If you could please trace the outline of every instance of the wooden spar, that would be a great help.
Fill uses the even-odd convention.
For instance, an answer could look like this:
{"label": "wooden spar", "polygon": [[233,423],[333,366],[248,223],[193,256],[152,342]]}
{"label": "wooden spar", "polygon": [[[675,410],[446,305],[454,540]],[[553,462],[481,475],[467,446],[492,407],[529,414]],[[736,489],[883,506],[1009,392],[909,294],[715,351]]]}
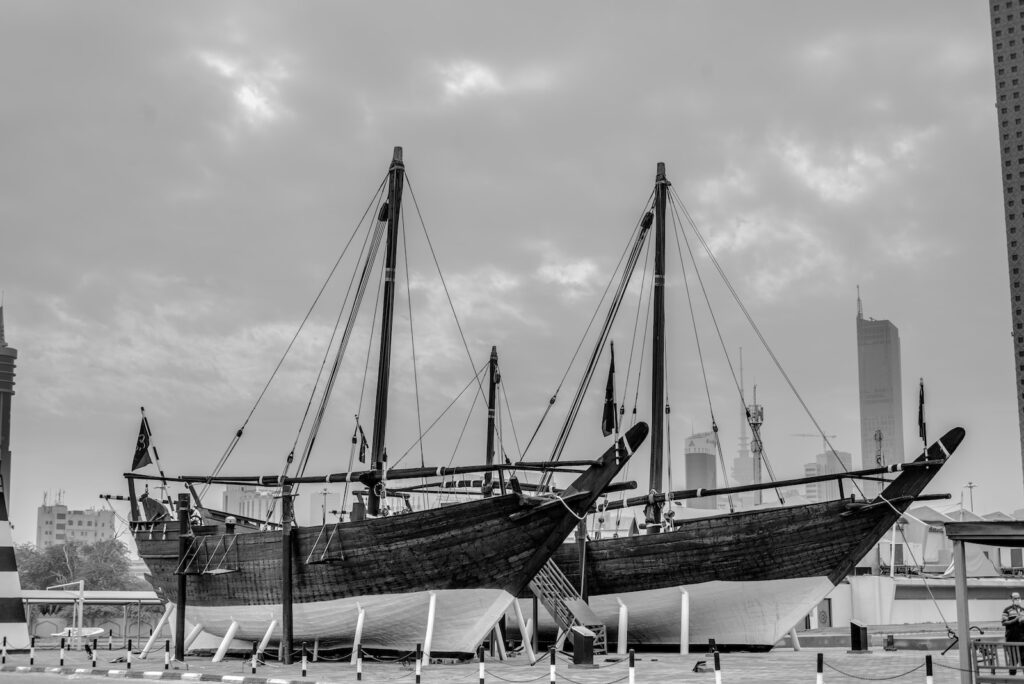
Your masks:
{"label": "wooden spar", "polygon": [[134,483],[135,476],[127,473],[128,483],[129,495],[131,522],[142,521]]}
{"label": "wooden spar", "polygon": [[[491,466],[494,462],[495,414],[496,405],[497,365],[498,360],[496,346],[492,346],[489,364],[489,381],[486,450],[486,465]],[[491,472],[487,471],[483,477],[482,491],[485,496],[490,496],[493,489]],[[505,493],[503,476],[501,482],[501,492]]]}
{"label": "wooden spar", "polygon": [[[896,472],[913,468],[940,466],[945,462],[945,458],[895,464],[883,467],[848,472],[805,477],[764,483],[713,489],[688,489],[653,495],[654,503],[662,503],[668,499],[677,500],[729,494],[828,481],[860,478],[871,475]],[[649,494],[624,500],[609,502],[603,510],[615,510],[633,506],[646,505],[652,498]]]}
{"label": "wooden spar", "polygon": [[[270,487],[284,484],[319,483],[327,484],[347,481],[372,482],[382,474],[372,470],[364,470],[311,476],[291,477],[283,477],[279,474],[251,476],[220,476],[216,477],[189,475],[174,477],[166,477],[167,481],[182,482],[199,482],[215,484],[245,484]],[[571,468],[588,467],[594,465],[594,461],[584,460],[556,462],[521,462],[513,464],[502,464],[462,466],[430,467],[391,469],[383,473],[384,479],[415,479],[425,477],[443,477],[468,473],[504,470],[567,470]],[[124,473],[125,477],[130,479],[159,480],[159,476]]]}
{"label": "wooden spar", "polygon": [[178,566],[181,570],[177,576],[177,596],[175,626],[175,660],[184,661],[185,653],[185,622],[187,590],[187,579],[185,558],[187,554],[191,537],[189,502],[190,494],[181,492],[178,496],[178,517],[179,523],[178,546]]}
{"label": "wooden spar", "polygon": [[282,561],[281,570],[282,622],[282,639],[280,648],[282,656],[282,662],[286,665],[292,664],[293,629],[292,572],[292,530],[291,521],[293,513],[291,486],[285,483],[282,492]]}
{"label": "wooden spar", "polygon": [[[659,494],[663,487],[663,448],[665,405],[664,377],[665,373],[665,233],[665,219],[668,184],[664,162],[658,162],[655,191],[655,266],[653,290],[652,375],[650,489]],[[656,531],[660,530],[661,512],[659,506],[653,506],[654,519],[649,529]]]}
{"label": "wooden spar", "polygon": [[404,166],[401,147],[395,147],[392,163],[389,172],[389,184],[387,226],[385,250],[383,307],[373,432],[371,450],[373,468],[376,482],[369,483],[368,514],[375,515],[380,514],[380,497],[376,484],[383,481],[386,455],[384,442],[386,431],[391,348],[395,290],[395,276],[398,235],[404,174]]}

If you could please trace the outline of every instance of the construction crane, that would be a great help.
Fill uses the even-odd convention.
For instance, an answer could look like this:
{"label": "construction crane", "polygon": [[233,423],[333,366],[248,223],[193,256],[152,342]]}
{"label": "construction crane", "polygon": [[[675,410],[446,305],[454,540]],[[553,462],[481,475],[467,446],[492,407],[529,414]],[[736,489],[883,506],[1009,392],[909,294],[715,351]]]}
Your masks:
{"label": "construction crane", "polygon": [[828,439],[837,439],[837,435],[812,434],[810,433],[791,433],[791,436],[805,437],[810,438],[821,438],[823,441],[823,454],[827,454],[829,451]]}

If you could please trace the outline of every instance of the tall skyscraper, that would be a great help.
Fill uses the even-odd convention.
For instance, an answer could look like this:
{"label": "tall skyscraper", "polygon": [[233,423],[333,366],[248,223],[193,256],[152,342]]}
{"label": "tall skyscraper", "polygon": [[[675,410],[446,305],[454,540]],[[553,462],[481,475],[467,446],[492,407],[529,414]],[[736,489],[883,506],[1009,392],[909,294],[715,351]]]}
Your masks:
{"label": "tall skyscraper", "polygon": [[0,506],[0,520],[6,520],[10,506],[11,481],[10,477],[11,473],[10,430],[11,420],[11,404],[14,393],[15,361],[17,357],[17,351],[13,348],[8,346],[5,339],[3,308],[0,304],[0,485],[3,496],[3,506]]}
{"label": "tall skyscraper", "polygon": [[903,416],[902,411],[902,382],[899,331],[889,320],[864,319],[861,300],[858,292],[857,328],[862,468],[874,467],[880,463],[888,464],[904,462]]}
{"label": "tall skyscraper", "polygon": [[1020,0],[990,0],[990,16],[991,20],[998,120],[998,131],[1001,154],[1001,181],[1003,190],[1010,291],[1010,305],[1014,344],[1014,367],[1017,391],[1018,415],[1021,444],[1021,456],[1024,461],[1024,307],[1021,300],[1023,279],[1021,272],[1024,250],[1020,244],[1021,233],[1024,228],[1024,206],[1019,206],[1024,199],[1024,132],[1021,79],[1024,68],[1024,2]]}
{"label": "tall skyscraper", "polygon": [[[711,489],[717,487],[717,468],[716,464],[718,445],[716,433],[712,432],[695,433],[686,439],[685,462],[686,489],[702,488]],[[689,499],[687,503],[687,508],[717,509],[717,497],[712,496]]]}

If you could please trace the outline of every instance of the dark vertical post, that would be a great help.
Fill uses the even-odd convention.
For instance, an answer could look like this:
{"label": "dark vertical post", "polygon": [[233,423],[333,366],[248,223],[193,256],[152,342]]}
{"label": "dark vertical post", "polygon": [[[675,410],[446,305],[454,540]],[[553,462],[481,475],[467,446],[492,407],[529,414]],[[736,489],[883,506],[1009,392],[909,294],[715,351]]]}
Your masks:
{"label": "dark vertical post", "polygon": [[[652,339],[653,348],[652,365],[650,488],[659,494],[663,489],[663,449],[665,393],[664,383],[665,363],[665,294],[666,208],[668,183],[664,163],[658,162],[655,191],[655,268],[653,288],[653,299],[654,305]],[[660,505],[653,505],[654,524],[647,529],[660,532],[661,514]]]}
{"label": "dark vertical post", "polygon": [[537,653],[539,646],[538,626],[539,610],[539,601],[535,594],[532,598],[532,621],[533,627],[531,635],[532,647],[534,653]]}
{"label": "dark vertical post", "polygon": [[282,625],[282,635],[281,650],[284,665],[289,665],[293,663],[292,653],[293,635],[292,575],[292,532],[293,504],[290,483],[282,486],[282,563],[281,567]]}
{"label": "dark vertical post", "polygon": [[[389,184],[383,301],[382,308],[382,321],[372,443],[371,447],[373,469],[379,477],[386,467],[384,447],[388,405],[388,391],[395,290],[395,276],[398,235],[404,174],[404,166],[401,147],[395,147],[392,163],[389,172]],[[368,500],[368,510],[371,515],[378,515],[380,511],[380,499],[375,486],[370,486]]]}
{"label": "dark vertical post", "polygon": [[[486,450],[486,465],[491,466],[494,462],[495,419],[497,374],[497,355],[496,346],[492,346],[489,364],[489,381]],[[483,485],[482,489],[484,496],[491,496],[493,486],[491,471],[486,471],[483,476]],[[502,492],[504,495],[504,482],[502,477]]]}
{"label": "dark vertical post", "polygon": [[588,601],[588,587],[586,567],[586,543],[587,529],[586,516],[584,519],[579,521],[577,525],[577,532],[578,560],[580,571],[580,585],[579,589],[581,597],[584,601]]}
{"label": "dark vertical post", "polygon": [[178,496],[178,519],[179,525],[178,558],[180,571],[177,577],[177,601],[175,627],[175,660],[184,661],[185,655],[184,643],[185,639],[185,618],[187,599],[187,578],[185,560],[188,551],[191,538],[190,515],[190,494],[181,492]]}

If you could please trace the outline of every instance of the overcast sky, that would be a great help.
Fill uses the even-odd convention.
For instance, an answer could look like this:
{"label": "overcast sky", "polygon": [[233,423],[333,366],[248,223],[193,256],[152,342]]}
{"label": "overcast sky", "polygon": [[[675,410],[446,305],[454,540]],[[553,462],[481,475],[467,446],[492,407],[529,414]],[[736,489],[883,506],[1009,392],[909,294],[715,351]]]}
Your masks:
{"label": "overcast sky", "polygon": [[[13,420],[13,517],[18,541],[34,541],[35,511],[45,491],[61,491],[71,507],[99,506],[99,493],[122,493],[144,404],[167,472],[207,474],[241,425],[386,172],[393,146],[404,146],[408,177],[478,367],[497,344],[518,437],[525,443],[561,377],[651,191],[659,160],[796,386],[837,449],[860,455],[855,324],[858,284],[866,316],[894,321],[901,335],[907,449],[915,450],[917,378],[926,379],[930,437],[961,424],[968,438],[929,491],[959,496],[972,480],[977,512],[1024,508],[988,8],[986,3],[646,2],[171,4],[9,2],[0,5],[0,150],[0,272],[8,343],[19,350]],[[455,327],[441,324],[447,308],[409,195],[405,211],[424,425],[464,386],[470,365]],[[255,414],[225,473],[276,472],[291,446],[347,274]],[[743,346],[745,379],[766,407],[765,443],[778,476],[797,476],[822,447],[811,424],[735,310],[722,300],[719,315],[730,353]],[[681,281],[670,278],[670,391],[674,452],[690,432],[708,429],[708,408]],[[367,339],[362,335],[310,471],[345,470]],[[727,459],[735,455],[739,423],[732,381],[713,333],[702,341]],[[415,422],[411,365],[396,361],[393,459],[406,451]],[[596,422],[602,389],[596,388],[574,455],[587,458],[603,446]],[[478,429],[464,442],[461,463],[481,460]],[[551,417],[528,457],[540,459],[553,441]],[[426,461],[448,463],[451,448],[428,441]],[[408,347],[408,313],[400,303],[397,353]],[[622,376],[632,332],[614,333]],[[453,415],[442,436],[456,439],[465,417]],[[640,453],[629,476],[646,483]],[[553,413],[565,409],[572,389],[563,389]]]}

